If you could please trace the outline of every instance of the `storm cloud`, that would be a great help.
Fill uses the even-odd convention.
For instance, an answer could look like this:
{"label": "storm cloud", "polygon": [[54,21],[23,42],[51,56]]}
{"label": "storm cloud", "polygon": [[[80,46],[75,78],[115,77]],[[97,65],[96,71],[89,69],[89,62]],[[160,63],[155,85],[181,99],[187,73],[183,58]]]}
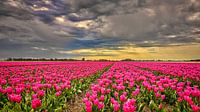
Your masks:
{"label": "storm cloud", "polygon": [[[192,45],[199,45],[200,41],[200,1],[196,0],[3,0],[0,4],[0,58],[15,57],[65,57],[69,58],[79,56],[95,56],[94,52],[90,54],[83,53],[77,54],[69,51],[75,51],[81,49],[96,49],[119,50],[123,50],[125,46],[147,48]],[[98,53],[96,55],[103,56],[107,56],[110,54]]]}

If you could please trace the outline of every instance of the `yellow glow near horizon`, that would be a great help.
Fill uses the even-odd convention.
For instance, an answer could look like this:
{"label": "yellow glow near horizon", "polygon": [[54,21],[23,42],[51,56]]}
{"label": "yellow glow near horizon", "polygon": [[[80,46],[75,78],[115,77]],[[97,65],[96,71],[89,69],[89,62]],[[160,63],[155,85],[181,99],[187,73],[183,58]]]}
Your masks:
{"label": "yellow glow near horizon", "polygon": [[141,47],[137,47],[131,46],[133,47],[128,46],[120,47],[122,48],[118,50],[110,49],[99,48],[91,49],[93,48],[87,49],[83,49],[67,51],[61,51],[58,53],[68,54],[70,54],[81,55],[76,59],[84,57],[87,59],[94,59],[92,60],[99,59],[112,59],[117,60],[129,58],[132,59],[139,59],[137,60],[144,59],[153,59],[157,60],[158,59],[162,59],[166,60],[171,59],[177,60],[182,59],[195,59],[200,58],[200,46],[199,44],[197,45],[190,45],[178,46],[160,47],[147,47],[149,48]]}

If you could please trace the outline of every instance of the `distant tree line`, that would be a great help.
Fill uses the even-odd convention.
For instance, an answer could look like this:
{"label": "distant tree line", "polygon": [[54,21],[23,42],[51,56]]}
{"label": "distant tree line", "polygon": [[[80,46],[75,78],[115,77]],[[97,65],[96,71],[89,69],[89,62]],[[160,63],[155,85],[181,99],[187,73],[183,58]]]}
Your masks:
{"label": "distant tree line", "polygon": [[3,61],[112,61],[110,60],[105,59],[93,60],[86,60],[85,58],[79,59],[74,59],[60,58],[8,58]]}
{"label": "distant tree line", "polygon": [[157,62],[161,61],[159,62],[167,61],[168,62],[179,61],[183,61],[187,62],[192,61],[196,61],[194,62],[200,61],[200,59],[186,60],[158,60],[160,59],[156,60],[143,60],[129,59],[123,59],[120,61],[142,61],[140,62],[147,61],[159,61]]}
{"label": "distant tree line", "polygon": [[194,60],[189,60],[192,61],[200,61],[200,59],[196,59]]}
{"label": "distant tree line", "polygon": [[[53,58],[8,58],[4,61],[79,61],[81,60],[73,59],[67,59]],[[83,61],[84,61],[84,60],[83,59]]]}
{"label": "distant tree line", "polygon": [[[131,59],[123,59],[120,61],[142,61],[140,62],[145,61],[164,61],[162,60],[143,60]],[[165,61],[166,61],[166,60],[165,59]]]}
{"label": "distant tree line", "polygon": [[[112,61],[114,60],[105,59],[91,60],[86,60],[85,58],[79,59],[69,59],[65,58],[67,59],[63,58],[8,58],[4,60],[7,61]],[[155,61],[159,62],[166,61],[170,62],[175,61],[186,61],[184,62],[192,61],[196,61],[194,62],[200,61],[200,59],[186,60],[142,60],[132,59],[126,58],[128,59],[123,59],[119,61],[141,61],[139,62],[148,61]]]}

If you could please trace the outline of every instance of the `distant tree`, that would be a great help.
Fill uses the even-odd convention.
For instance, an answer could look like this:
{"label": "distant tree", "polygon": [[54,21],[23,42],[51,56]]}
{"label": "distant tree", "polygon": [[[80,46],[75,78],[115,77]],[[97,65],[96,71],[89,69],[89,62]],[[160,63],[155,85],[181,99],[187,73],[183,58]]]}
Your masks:
{"label": "distant tree", "polygon": [[6,61],[12,61],[12,60],[11,56],[10,58],[7,58]]}
{"label": "distant tree", "polygon": [[131,61],[133,60],[128,58],[126,59],[120,60],[123,61]]}
{"label": "distant tree", "polygon": [[195,59],[193,60],[189,60],[192,61],[200,61],[200,59]]}

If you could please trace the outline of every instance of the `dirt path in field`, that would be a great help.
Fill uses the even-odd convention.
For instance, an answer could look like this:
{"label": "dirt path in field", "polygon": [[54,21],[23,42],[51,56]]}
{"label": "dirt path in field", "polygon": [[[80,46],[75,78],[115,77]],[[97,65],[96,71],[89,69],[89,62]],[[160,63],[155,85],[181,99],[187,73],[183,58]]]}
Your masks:
{"label": "dirt path in field", "polygon": [[[83,92],[82,94],[76,95],[74,99],[69,102],[68,103],[68,109],[65,111],[63,112],[82,112],[84,108],[84,106],[85,106],[83,102],[83,97],[84,99],[85,95]],[[97,79],[100,77],[102,77],[100,76],[111,68],[113,64],[110,64],[112,65],[108,66],[108,68],[102,72],[98,78],[91,83],[92,84],[93,84],[97,83]],[[87,91],[90,91],[91,85],[90,85]]]}
{"label": "dirt path in field", "polygon": [[69,102],[68,106],[68,110],[64,111],[67,112],[82,112],[84,107],[83,98],[84,98],[84,94],[79,95],[75,96],[74,100]]}

